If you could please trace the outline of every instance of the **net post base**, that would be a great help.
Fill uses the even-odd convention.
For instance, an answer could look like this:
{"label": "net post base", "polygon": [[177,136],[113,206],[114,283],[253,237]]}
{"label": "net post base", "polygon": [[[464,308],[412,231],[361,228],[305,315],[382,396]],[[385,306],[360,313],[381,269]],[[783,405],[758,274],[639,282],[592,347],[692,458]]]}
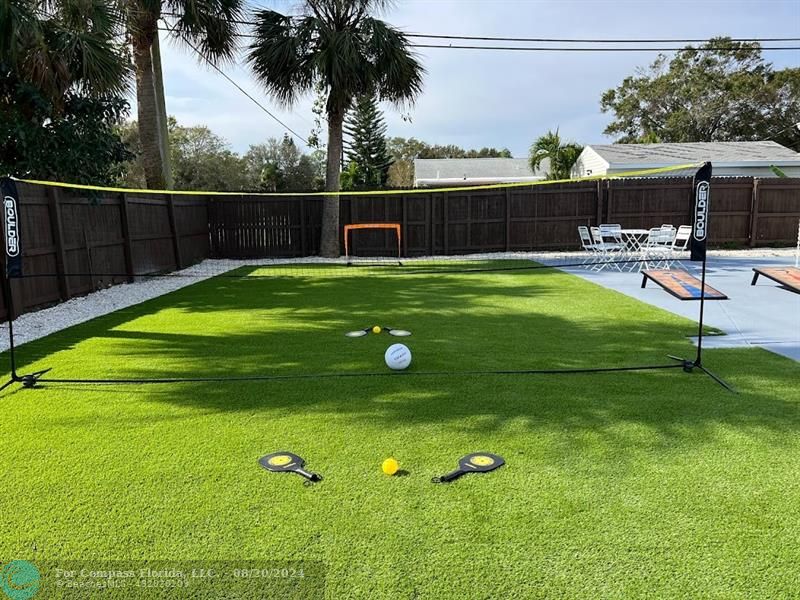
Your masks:
{"label": "net post base", "polygon": [[21,383],[24,388],[34,388],[38,382],[40,378],[51,370],[51,368],[40,370],[21,376],[14,373],[10,379],[0,387],[0,391],[1,391],[16,383]]}
{"label": "net post base", "polygon": [[682,363],[683,371],[687,373],[692,373],[695,368],[700,370],[711,378],[720,385],[730,392],[735,394],[739,394],[734,388],[720,377],[706,368],[699,362],[679,357],[672,355],[668,355],[668,358]]}

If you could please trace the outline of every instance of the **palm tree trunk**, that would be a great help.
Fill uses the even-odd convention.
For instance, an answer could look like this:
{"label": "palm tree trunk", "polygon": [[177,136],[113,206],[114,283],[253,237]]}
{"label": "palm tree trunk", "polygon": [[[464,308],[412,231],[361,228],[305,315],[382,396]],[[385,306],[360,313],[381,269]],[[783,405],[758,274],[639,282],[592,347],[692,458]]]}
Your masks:
{"label": "palm tree trunk", "polygon": [[165,189],[173,189],[174,183],[172,175],[168,128],[168,116],[165,101],[162,67],[160,49],[159,34],[156,32],[151,50],[151,54],[153,66],[154,85],[158,112],[159,130],[159,143],[165,183]]}
{"label": "palm tree trunk", "polygon": [[[340,164],[343,146],[343,129],[344,111],[337,109],[328,110],[328,137],[326,179],[325,191],[339,192],[340,186]],[[339,195],[324,196],[323,207],[320,254],[325,257],[334,258],[340,256],[339,225]]]}
{"label": "palm tree trunk", "polygon": [[151,51],[151,43],[148,43],[146,32],[133,39],[133,50],[136,75],[138,126],[142,151],[142,160],[147,187],[151,189],[163,189],[167,186],[164,178],[159,141],[159,128],[156,95],[153,78],[153,69]]}

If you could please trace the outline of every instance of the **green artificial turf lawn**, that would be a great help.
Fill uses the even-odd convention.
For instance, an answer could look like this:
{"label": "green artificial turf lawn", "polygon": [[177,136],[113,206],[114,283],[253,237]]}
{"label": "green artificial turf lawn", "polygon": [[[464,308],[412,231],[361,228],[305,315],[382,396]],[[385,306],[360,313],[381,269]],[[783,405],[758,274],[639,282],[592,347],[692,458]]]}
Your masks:
{"label": "green artificial turf lawn", "polygon": [[[374,276],[368,271],[323,265],[252,270],[258,277],[212,279],[19,347],[20,372],[50,366],[54,377],[191,376],[387,372],[382,356],[389,343],[406,342],[415,356],[409,372],[452,371],[455,375],[367,377],[141,386],[55,386],[6,390],[0,397],[4,411],[0,426],[0,562],[23,558],[41,565],[67,560],[124,561],[255,560],[272,566],[300,560],[313,576],[301,582],[256,581],[277,596],[344,598],[755,598],[785,598],[800,591],[800,366],[759,349],[707,350],[704,363],[740,391],[732,395],[702,373],[685,374],[681,369],[589,375],[457,375],[460,371],[667,364],[666,353],[692,357],[694,323],[555,270]],[[453,469],[459,456],[476,451],[495,452],[507,460],[501,470],[437,486],[429,480]],[[278,449],[298,452],[325,481],[308,488],[297,475],[270,473],[258,468],[258,457]],[[376,324],[411,329],[413,336],[402,340],[379,334],[348,340],[343,332]],[[406,473],[388,478],[379,469],[385,457],[396,456]]]}

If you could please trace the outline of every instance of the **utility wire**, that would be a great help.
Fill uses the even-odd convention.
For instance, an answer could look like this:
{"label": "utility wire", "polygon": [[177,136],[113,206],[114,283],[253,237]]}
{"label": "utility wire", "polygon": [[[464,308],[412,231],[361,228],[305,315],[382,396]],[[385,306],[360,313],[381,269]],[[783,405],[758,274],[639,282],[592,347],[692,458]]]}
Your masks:
{"label": "utility wire", "polygon": [[[563,38],[546,38],[494,36],[478,36],[462,35],[415,33],[405,33],[405,37],[414,38],[447,39],[458,40],[487,41],[522,42],[553,43],[608,43],[631,44],[680,43],[706,43],[712,40],[707,38]],[[800,41],[800,37],[745,37],[741,38],[728,38],[734,42],[791,42]],[[231,23],[242,25],[257,26],[258,22],[253,20],[235,19]],[[176,13],[163,13],[169,16],[181,16]]]}
{"label": "utility wire", "polygon": [[[274,114],[226,73],[209,59],[193,44],[184,36],[181,34],[182,41],[209,65],[221,75],[269,116],[283,127],[305,145],[308,146],[308,140],[290,127]],[[167,31],[176,35],[181,35],[172,28],[167,27],[158,29]]]}
{"label": "utility wire", "polygon": [[[595,48],[575,47],[540,47],[518,46],[498,46],[464,45],[409,44],[409,47],[416,48],[465,49],[470,50],[530,51],[549,52],[619,52],[680,51],[685,49],[681,47],[649,47],[645,48],[635,47],[599,47]],[[723,47],[705,47],[693,49],[700,52],[716,51],[721,52],[729,51],[735,53],[738,49]],[[800,46],[772,46],[770,47],[760,47],[762,51],[800,50]]]}
{"label": "utility wire", "polygon": [[[507,50],[519,52],[676,52],[687,49],[684,47],[610,47],[589,48],[583,47],[576,48],[571,46],[483,46],[456,44],[408,44],[408,48],[440,48],[452,50]],[[738,52],[738,49],[721,46],[708,46],[701,48],[693,48],[698,52]],[[780,50],[800,50],[800,46],[761,46],[761,50],[767,51]],[[247,39],[257,39],[258,36],[248,33],[235,33],[236,37]],[[582,43],[606,43],[606,40],[582,40]],[[783,38],[776,41],[800,41],[800,38]],[[571,44],[574,40],[547,40],[552,42],[557,41]],[[504,39],[502,38],[474,38],[478,39]],[[642,40],[636,40],[645,43],[649,42]],[[617,42],[624,43],[624,39]],[[543,42],[546,40],[537,40]]]}
{"label": "utility wire", "polygon": [[[559,43],[639,43],[643,44],[656,43],[708,43],[711,39],[668,39],[664,38],[654,39],[609,39],[587,38],[583,39],[563,38],[526,38],[504,37],[471,36],[457,35],[426,34],[405,34],[406,37],[417,38],[445,39],[460,40],[487,41],[522,42]],[[729,38],[735,42],[781,42],[800,41],[800,38]]]}
{"label": "utility wire", "polygon": [[[444,44],[407,44],[411,48],[471,50],[546,52],[598,52],[602,53],[617,52],[661,52],[680,51],[686,49],[683,47],[568,47],[538,46],[534,47],[528,46],[498,46],[476,45]],[[701,52],[717,51],[722,52],[735,52],[739,49],[717,46],[694,48],[694,50]],[[766,51],[782,51],[786,50],[795,51],[800,50],[800,46],[763,46],[759,49]],[[236,33],[237,37],[248,39],[257,39],[256,35],[244,33]],[[800,42],[800,37],[795,40]]]}

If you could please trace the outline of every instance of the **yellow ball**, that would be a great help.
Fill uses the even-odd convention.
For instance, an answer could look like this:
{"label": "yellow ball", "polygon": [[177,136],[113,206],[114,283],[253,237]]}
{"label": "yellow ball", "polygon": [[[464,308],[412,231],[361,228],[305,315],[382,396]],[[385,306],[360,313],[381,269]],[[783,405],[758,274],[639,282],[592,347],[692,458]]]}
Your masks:
{"label": "yellow ball", "polygon": [[376,325],[372,328],[372,332],[375,334],[377,334],[381,333],[382,330],[380,326]]}
{"label": "yellow ball", "polygon": [[383,461],[382,466],[382,470],[384,474],[391,476],[397,473],[399,468],[399,464],[397,460],[393,458],[388,458]]}

